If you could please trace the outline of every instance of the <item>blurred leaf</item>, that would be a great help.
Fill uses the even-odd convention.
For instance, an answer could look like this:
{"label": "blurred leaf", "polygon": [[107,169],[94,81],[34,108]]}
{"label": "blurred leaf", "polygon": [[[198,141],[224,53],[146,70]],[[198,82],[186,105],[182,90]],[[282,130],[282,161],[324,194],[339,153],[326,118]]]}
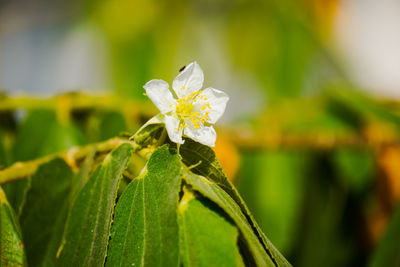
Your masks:
{"label": "blurred leaf", "polygon": [[46,142],[46,137],[48,133],[50,126],[56,121],[56,117],[53,111],[47,110],[35,110],[29,113],[29,114],[20,127],[16,137],[14,149],[14,155],[15,161],[25,161],[33,159],[40,156],[40,152],[42,147]]}
{"label": "blurred leaf", "polygon": [[328,95],[325,109],[331,114],[338,118],[341,121],[353,129],[355,131],[359,133],[366,121],[364,114],[354,107],[354,106],[350,101],[350,103],[337,98],[330,95]]}
{"label": "blurred leaf", "polygon": [[102,115],[100,123],[99,132],[100,130],[100,140],[105,140],[120,135],[120,133],[127,130],[127,128],[124,116],[119,112],[113,111],[109,111]]}
{"label": "blurred leaf", "polygon": [[8,157],[6,149],[4,142],[4,136],[0,131],[0,167],[1,169],[6,167],[7,165],[8,167]]}
{"label": "blurred leaf", "polygon": [[288,152],[284,151],[269,151],[261,153],[244,153],[242,166],[239,183],[239,190],[260,226],[275,246],[282,252],[289,252],[295,237],[294,235],[299,219],[300,212],[304,195],[304,185],[306,168],[308,167],[308,158],[306,153],[292,151]]}
{"label": "blurred leaf", "polygon": [[155,151],[150,158],[147,165],[147,169],[138,177],[131,182],[119,201],[117,205],[114,221],[112,228],[111,237],[106,265],[109,266],[178,266],[179,246],[179,239],[177,219],[177,214],[180,186],[180,162],[177,154],[169,150],[167,146],[163,146]]}
{"label": "blurred leaf", "polygon": [[62,248],[58,264],[60,266],[99,266],[104,264],[109,237],[111,222],[119,181],[132,153],[132,146],[128,144],[123,144],[108,155],[101,164],[90,177],[88,181],[78,195],[71,209],[65,237],[65,243]]}
{"label": "blurred leaf", "polygon": [[334,166],[338,173],[339,178],[341,178],[344,185],[350,188],[353,192],[360,193],[368,189],[371,184],[373,180],[373,176],[376,172],[376,168],[374,158],[372,152],[366,149],[353,149],[339,148],[334,152],[333,156],[333,160]]}
{"label": "blurred leaf", "polygon": [[45,138],[46,141],[41,148],[38,156],[43,156],[62,151],[70,148],[74,146],[82,145],[87,143],[86,137],[73,125],[62,125],[57,122],[55,122],[49,126],[49,130]]}
{"label": "blurred leaf", "polygon": [[329,158],[322,152],[320,157],[316,157],[311,169],[309,169],[305,186],[305,198],[302,207],[302,217],[297,226],[297,230],[294,240],[296,243],[293,250],[294,256],[294,265],[307,267],[310,266],[364,266],[362,258],[357,250],[361,248],[356,246],[357,242],[355,233],[360,230],[360,223],[361,219],[354,208],[347,206],[349,201],[348,190],[342,187],[338,181],[334,170]]}
{"label": "blurred leaf", "polygon": [[16,161],[27,161],[35,158],[64,150],[76,145],[81,145],[86,143],[85,137],[83,135],[74,125],[62,125],[58,123],[54,112],[50,110],[33,110],[21,125],[16,138],[14,148],[14,157]]}
{"label": "blurred leaf", "polygon": [[396,114],[390,109],[386,107],[381,103],[369,97],[352,87],[348,85],[344,85],[342,90],[332,90],[328,91],[328,96],[331,100],[335,102],[340,103],[341,106],[354,114],[358,114],[357,117],[367,118],[372,116],[380,120],[392,123],[398,126],[400,125],[400,115]]}
{"label": "blurred leaf", "polygon": [[24,250],[24,245],[22,241],[22,237],[20,228],[17,220],[13,210],[7,201],[6,197],[3,191],[0,186],[0,250],[1,248],[0,257],[0,266],[26,266],[26,258]]}
{"label": "blurred leaf", "polygon": [[[16,122],[14,114],[14,110],[6,109],[0,111],[0,132],[15,132],[16,128]],[[8,97],[2,94],[2,92],[0,92],[0,100],[4,100],[8,98]]]}
{"label": "blurred leaf", "polygon": [[26,195],[26,200],[24,204],[20,218],[21,225],[27,256],[28,262],[30,266],[40,266],[47,249],[49,249],[49,242],[53,235],[61,235],[63,229],[57,229],[55,222],[56,222],[59,216],[64,216],[62,213],[64,203],[67,202],[70,191],[73,173],[62,159],[56,159],[40,166],[38,170],[30,179],[30,185]]}
{"label": "blurred leaf", "polygon": [[237,246],[238,232],[237,228],[230,221],[219,207],[205,197],[195,198],[192,192],[187,191],[184,194],[180,204],[179,211],[180,238],[181,252],[181,256],[184,266],[244,266]]}
{"label": "blurred leaf", "polygon": [[304,18],[309,16],[302,16],[303,6],[295,1],[265,1],[267,2],[249,4],[245,2],[238,2],[228,16],[228,42],[231,59],[242,69],[246,69],[251,73],[257,75],[257,81],[262,83],[262,87],[267,93],[268,101],[272,104],[285,97],[297,97],[307,93],[312,71],[313,64],[318,66],[313,70],[323,72],[319,63],[315,59],[322,48],[313,34],[308,31],[303,22],[299,17]]}
{"label": "blurred leaf", "polygon": [[388,226],[386,231],[379,244],[370,261],[369,266],[373,267],[390,266],[400,266],[400,238],[399,240],[400,232],[400,202],[398,202],[396,210],[391,219]]}

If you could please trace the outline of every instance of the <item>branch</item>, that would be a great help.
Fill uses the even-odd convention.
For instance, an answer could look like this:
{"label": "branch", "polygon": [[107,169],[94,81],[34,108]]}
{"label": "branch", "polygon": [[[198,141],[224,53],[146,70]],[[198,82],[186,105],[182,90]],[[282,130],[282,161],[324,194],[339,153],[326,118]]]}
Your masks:
{"label": "branch", "polygon": [[110,151],[124,143],[131,143],[134,147],[138,146],[133,142],[125,139],[119,138],[113,138],[106,141],[85,146],[81,147],[74,147],[66,151],[50,155],[44,157],[29,161],[23,162],[17,162],[8,168],[0,171],[0,185],[9,182],[26,178],[35,173],[39,166],[56,158],[61,158],[65,160],[70,167],[78,167],[77,163],[81,162],[90,154],[93,149],[95,149],[97,154],[101,154],[106,153]]}
{"label": "branch", "polygon": [[66,107],[70,110],[95,109],[103,108],[121,111],[125,111],[132,115],[142,115],[146,117],[153,117],[157,112],[156,108],[148,102],[135,100],[114,95],[92,96],[77,92],[71,92],[48,98],[41,98],[37,97],[20,95],[16,97],[0,96],[0,111],[13,111],[22,108],[29,109],[27,110],[42,108],[47,108],[57,110],[61,106]]}

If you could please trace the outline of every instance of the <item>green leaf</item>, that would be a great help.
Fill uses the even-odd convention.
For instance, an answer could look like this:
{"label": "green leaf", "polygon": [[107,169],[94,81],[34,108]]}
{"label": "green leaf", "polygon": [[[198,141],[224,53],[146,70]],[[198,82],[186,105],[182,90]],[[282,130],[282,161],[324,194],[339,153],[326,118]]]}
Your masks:
{"label": "green leaf", "polygon": [[58,266],[100,266],[104,264],[108,244],[109,234],[118,185],[121,176],[129,161],[132,154],[132,146],[128,144],[123,144],[108,155],[101,164],[90,177],[77,197],[72,207],[71,212],[66,231],[65,239],[65,243],[61,251]]}
{"label": "green leaf", "polygon": [[141,127],[130,139],[140,146],[140,148],[144,148],[156,144],[164,129],[164,125],[161,123],[163,118],[163,114],[158,114],[152,118]]}
{"label": "green leaf", "polygon": [[327,90],[329,100],[336,102],[344,109],[357,115],[360,119],[364,119],[372,116],[382,121],[392,123],[395,125],[400,125],[400,118],[399,114],[397,114],[390,108],[360,92],[354,89],[356,88],[346,85],[342,88],[346,90]]}
{"label": "green leaf", "polygon": [[86,137],[80,132],[80,130],[73,125],[62,125],[55,121],[50,127],[46,137],[45,138],[46,142],[41,146],[39,156],[43,156],[62,151],[70,148],[76,146],[82,145],[87,143]]}
{"label": "green leaf", "polygon": [[399,240],[400,232],[400,202],[398,202],[396,210],[391,219],[387,227],[387,229],[376,250],[370,262],[369,266],[373,267],[388,266],[400,266],[400,238]]}
{"label": "green leaf", "polygon": [[196,173],[206,177],[216,183],[220,186],[230,195],[236,200],[241,201],[239,196],[235,188],[230,182],[217,159],[215,154],[210,147],[203,145],[185,137],[185,142],[180,148],[180,153],[182,156],[182,160],[185,165],[190,166],[199,165],[192,169],[194,173]]}
{"label": "green leaf", "polygon": [[[254,260],[258,266],[275,266],[274,258],[270,257],[262,243],[262,242],[254,232],[246,217],[242,212],[238,204],[221,188],[215,183],[201,176],[193,174],[190,171],[183,169],[183,179],[197,191],[215,203],[225,211],[235,223],[241,233],[243,239],[249,249]],[[287,263],[282,256],[279,257],[280,263]]]}
{"label": "green leaf", "polygon": [[126,130],[127,128],[124,116],[119,112],[113,111],[109,111],[102,115],[99,128],[100,133],[100,140],[105,140],[111,138],[115,136],[119,136],[121,132]]}
{"label": "green leaf", "polygon": [[[266,251],[276,264],[283,266],[291,266],[288,262],[266,237],[253,218],[246,205],[235,188],[226,176],[214,153],[211,148],[207,147],[189,139],[185,139],[185,144],[179,148],[183,159],[183,163],[187,166],[196,166],[191,169],[194,173],[201,175],[201,176],[194,175],[190,172],[186,171],[187,177],[186,179],[188,183],[193,185],[194,188],[219,205],[235,222],[244,236],[246,241],[259,264],[263,264],[272,263],[270,259],[266,257]],[[201,177],[202,179],[196,178]]]}
{"label": "green leaf", "polygon": [[21,233],[19,225],[13,210],[7,201],[4,192],[0,186],[0,252],[0,266],[26,266],[26,257],[24,251],[24,245],[22,241]]}
{"label": "green leaf", "polygon": [[26,200],[26,196],[28,189],[29,191],[30,183],[30,179],[23,179],[21,180],[17,180],[10,183],[3,184],[3,188],[6,194],[8,200],[11,205],[15,211],[18,218],[20,217],[22,210],[22,208]]}
{"label": "green leaf", "polygon": [[106,265],[109,266],[178,266],[179,254],[179,236],[177,219],[178,215],[178,205],[180,186],[180,163],[179,156],[173,151],[169,150],[167,146],[163,146],[155,151],[150,158],[143,174],[131,182],[117,204],[114,222],[112,228],[111,238]]}
{"label": "green leaf", "polygon": [[376,164],[373,152],[365,148],[350,149],[348,148],[337,148],[333,153],[332,158],[335,170],[339,173],[339,177],[344,185],[354,192],[359,194],[364,192],[368,190],[371,185],[373,181],[374,175],[377,173],[376,168]]}
{"label": "green leaf", "polygon": [[260,153],[242,153],[242,165],[239,177],[239,182],[238,189],[254,216],[260,226],[280,252],[287,253],[292,247],[293,242],[296,241],[296,232],[298,228],[299,222],[305,191],[306,172],[310,165],[310,155],[301,151],[277,151],[273,150]]}
{"label": "green leaf", "polygon": [[16,161],[24,161],[33,159],[38,156],[40,152],[42,147],[46,141],[46,137],[50,126],[56,121],[56,117],[53,111],[47,110],[35,110],[30,113],[24,121],[20,127],[18,133],[16,137],[14,149],[14,157]]}
{"label": "green leaf", "polygon": [[31,112],[21,126],[16,138],[14,149],[14,156],[16,161],[22,161],[31,160],[35,158],[64,150],[76,145],[81,145],[87,142],[82,134],[74,125],[63,125],[58,122],[53,111],[49,110],[36,110]]}
{"label": "green leaf", "polygon": [[181,255],[184,266],[244,266],[237,246],[238,232],[237,228],[233,225],[231,221],[217,205],[204,197],[196,198],[192,192],[186,190],[179,206],[179,223],[180,233]]}
{"label": "green leaf", "polygon": [[95,149],[93,149],[83,165],[80,169],[78,173],[73,176],[72,185],[68,199],[68,201],[65,201],[63,205],[60,209],[60,212],[54,225],[53,235],[51,236],[42,264],[44,266],[57,266],[57,253],[60,246],[65,239],[65,228],[68,224],[70,212],[73,203],[86,182],[93,162],[93,158],[95,154]]}
{"label": "green leaf", "polygon": [[94,147],[86,158],[84,163],[79,170],[79,172],[74,176],[71,191],[70,197],[71,201],[71,207],[75,200],[82,189],[87,182],[89,178],[89,175],[92,170],[94,163],[94,158],[96,153],[96,149]]}
{"label": "green leaf", "polygon": [[7,149],[5,145],[5,134],[2,133],[0,128],[0,168],[2,169],[9,165],[9,154]]}
{"label": "green leaf", "polygon": [[63,160],[59,159],[55,159],[40,166],[38,170],[30,179],[31,183],[29,189],[26,194],[26,200],[20,217],[21,227],[24,239],[28,262],[30,266],[39,266],[44,258],[45,253],[48,248],[49,241],[53,235],[62,235],[62,229],[57,229],[55,222],[62,213],[62,208],[65,202],[67,202],[70,190],[73,173]]}
{"label": "green leaf", "polygon": [[334,172],[325,152],[321,152],[318,157],[313,157],[311,161],[312,165],[307,174],[307,178],[305,181],[305,196],[302,202],[304,211],[302,212],[299,229],[295,234],[294,252],[293,263],[296,266],[322,266],[326,267],[343,266],[357,266],[359,261],[357,250],[358,239],[354,234],[350,234],[359,226],[351,223],[351,228],[346,220],[353,222],[357,215],[354,218],[354,209],[349,208],[349,190],[339,185]]}

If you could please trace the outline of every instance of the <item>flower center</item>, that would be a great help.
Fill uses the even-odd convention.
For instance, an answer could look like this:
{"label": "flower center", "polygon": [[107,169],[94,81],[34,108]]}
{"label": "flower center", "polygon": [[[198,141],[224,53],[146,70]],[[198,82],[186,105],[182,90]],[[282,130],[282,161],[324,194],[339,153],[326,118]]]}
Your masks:
{"label": "flower center", "polygon": [[198,99],[207,100],[207,98],[199,93],[201,91],[196,91],[185,97],[178,99],[175,108],[176,115],[173,115],[181,120],[181,126],[184,128],[188,126],[184,119],[190,120],[193,124],[194,128],[196,129],[200,128],[201,123],[205,123],[208,119],[209,111],[206,111],[207,109],[212,110],[208,102],[207,102],[201,106],[202,113],[194,111],[194,107],[193,103],[195,103]]}
{"label": "flower center", "polygon": [[187,117],[191,114],[194,107],[192,103],[193,102],[188,101],[185,99],[178,99],[177,102],[176,109],[176,113],[183,119]]}

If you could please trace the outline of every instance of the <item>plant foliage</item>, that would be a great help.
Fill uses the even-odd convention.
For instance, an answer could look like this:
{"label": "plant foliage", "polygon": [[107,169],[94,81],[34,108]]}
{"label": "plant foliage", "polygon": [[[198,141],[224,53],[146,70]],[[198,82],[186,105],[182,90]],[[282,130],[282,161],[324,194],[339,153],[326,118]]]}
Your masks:
{"label": "plant foliage", "polygon": [[[20,194],[16,205],[17,216],[6,199],[5,194],[1,193],[1,226],[2,262],[6,265],[16,264],[34,266],[255,266],[291,266],[269,241],[254,220],[247,207],[234,187],[227,178],[214,153],[210,148],[190,140],[185,140],[185,144],[179,147],[166,140],[163,127],[156,123],[149,123],[130,139],[120,139],[120,143],[107,151],[92,151],[72,166],[59,157],[42,163],[31,176],[8,184],[22,184],[19,190],[10,190],[14,196]],[[144,167],[132,175],[137,158],[145,159]],[[30,157],[34,157],[35,149],[32,148]]]}

